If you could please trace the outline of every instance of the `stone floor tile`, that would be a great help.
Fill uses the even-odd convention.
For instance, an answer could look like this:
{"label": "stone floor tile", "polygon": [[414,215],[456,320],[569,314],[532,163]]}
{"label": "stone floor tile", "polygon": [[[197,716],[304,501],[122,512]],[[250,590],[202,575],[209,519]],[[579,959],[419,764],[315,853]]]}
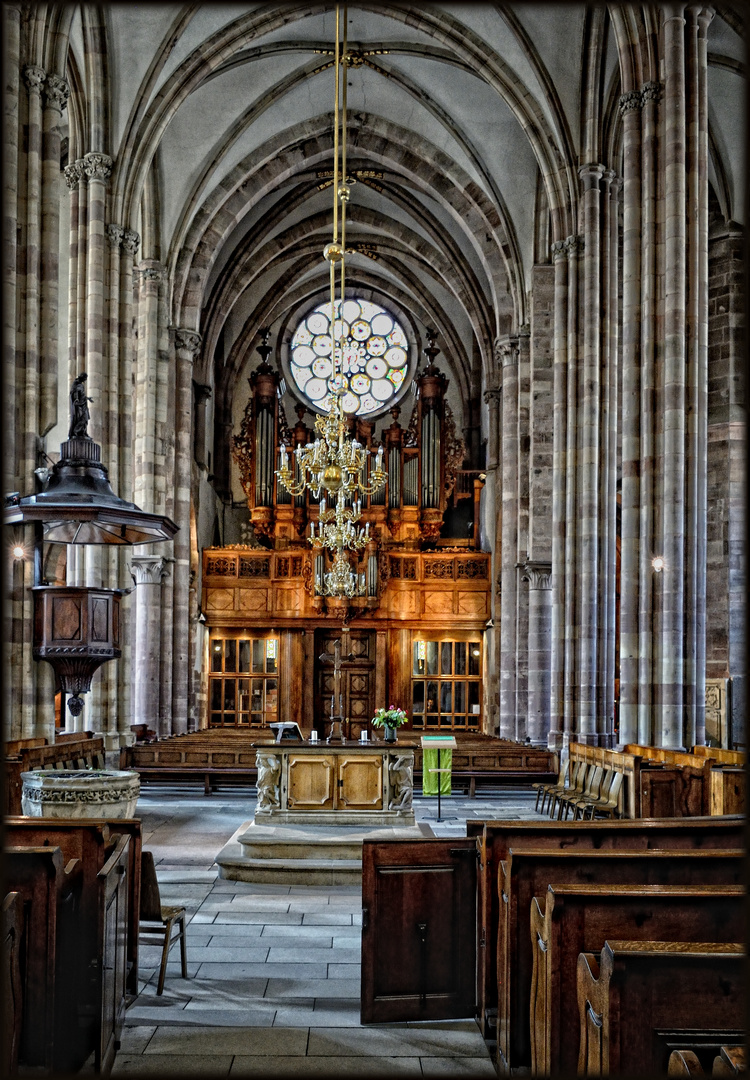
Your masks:
{"label": "stone floor tile", "polygon": [[305,943],[304,948],[296,947],[271,947],[268,952],[267,964],[286,963],[293,963],[302,959],[304,963],[317,962],[330,964],[339,961],[346,964],[351,952],[341,957],[339,950],[335,950],[330,946],[321,946],[316,942],[310,941]]}
{"label": "stone floor tile", "polygon": [[497,1073],[489,1055],[485,1058],[452,1056],[454,1057],[421,1057],[422,1075],[428,1077],[482,1077],[488,1080],[495,1080]]}
{"label": "stone floor tile", "polygon": [[300,1010],[297,1003],[282,1005],[277,1008],[275,1024],[282,1026],[288,1024],[304,1024],[310,1027],[360,1027],[360,1008],[358,999],[350,1001],[351,1009],[345,1009],[340,1001],[334,1000],[331,1008],[323,1008],[324,1002],[317,1000],[315,1010],[304,1011]]}
{"label": "stone floor tile", "polygon": [[[233,964],[229,965],[221,963],[204,963],[200,965],[200,978],[223,980],[228,978],[235,979],[270,977],[277,979],[287,978],[292,979],[302,979],[312,981],[325,980],[327,976],[327,965],[323,962],[310,963],[299,962],[286,964],[274,964],[270,970],[268,965],[261,963]],[[313,993],[304,996],[315,996]]]}
{"label": "stone floor tile", "polygon": [[215,915],[214,924],[227,923],[266,924],[287,925],[301,925],[303,917],[300,913],[277,912],[271,911],[263,912],[219,910]]}
{"label": "stone floor tile", "polygon": [[125,1024],[122,1029],[120,1047],[118,1054],[141,1054],[147,1045],[156,1030],[156,1024],[137,1024],[131,1027],[126,1013]]}
{"label": "stone floor tile", "polygon": [[191,869],[165,870],[161,869],[157,875],[160,887],[177,882],[182,884],[195,883],[206,883],[213,885],[217,880],[218,874],[218,870],[210,870],[206,871]]}
{"label": "stone floor tile", "polygon": [[191,916],[188,921],[188,926],[194,923],[199,924],[213,923],[216,917],[216,912],[205,913],[207,912],[198,911]]}
{"label": "stone floor tile", "polygon": [[133,1006],[129,1012],[133,1014],[128,1020],[138,1023],[156,1023],[159,1027],[176,1026],[182,1028],[209,1027],[269,1027],[273,1025],[277,1010],[275,1006],[262,1009],[262,1002],[253,1000],[251,1004],[238,1004],[236,1008],[226,1008],[207,1007],[207,1003],[189,1003],[183,1008],[161,1009],[155,1006]]}
{"label": "stone floor tile", "polygon": [[280,1000],[294,998],[352,998],[359,1002],[360,994],[360,979],[344,980],[329,980],[325,977],[316,981],[302,978],[293,978],[269,977],[266,992],[267,997]]}
{"label": "stone floor tile", "polygon": [[286,1028],[224,1027],[216,1029],[206,1025],[187,1029],[158,1027],[150,1042],[144,1057],[150,1054],[190,1054],[196,1056],[238,1054],[257,1057],[276,1056],[296,1057],[305,1055],[308,1037],[307,1028]]}
{"label": "stone floor tile", "polygon": [[171,1076],[182,1077],[192,1075],[203,1077],[228,1077],[233,1060],[233,1055],[213,1055],[210,1064],[210,1072],[207,1071],[207,1063],[204,1056],[170,1054],[138,1055],[117,1053],[111,1075],[116,1076],[131,1074],[137,1074],[150,1078],[159,1078],[163,1076]]}
{"label": "stone floor tile", "polygon": [[223,947],[212,945],[208,945],[202,948],[196,948],[188,952],[189,959],[202,963],[264,963],[268,957],[269,947],[262,947],[242,946],[238,944],[234,947]]}
{"label": "stone floor tile", "polygon": [[370,1055],[436,1057],[458,1056],[483,1057],[488,1056],[485,1044],[477,1027],[474,1032],[437,1030],[424,1030],[406,1027],[395,1029],[391,1026],[374,1028],[369,1027],[357,1029],[311,1029],[308,1050],[311,1055],[352,1056]]}
{"label": "stone floor tile", "polygon": [[324,911],[308,913],[301,916],[302,921],[302,925],[352,925],[352,915],[347,913],[340,913]]}
{"label": "stone floor tile", "polygon": [[328,979],[349,979],[360,978],[361,974],[361,967],[359,961],[358,954],[355,961],[348,963],[328,963]]}
{"label": "stone floor tile", "polygon": [[358,951],[361,950],[361,935],[358,927],[356,935],[349,936],[342,936],[337,928],[333,938],[333,948],[354,950]]}
{"label": "stone floor tile", "polygon": [[[243,924],[232,927],[224,924],[201,928],[201,934],[210,934],[210,944],[220,947],[229,947],[235,944],[241,947],[248,946],[254,947],[260,942],[264,928],[262,924]],[[295,928],[291,931],[295,933],[301,928]],[[264,940],[263,945],[267,944]]]}
{"label": "stone floor tile", "polygon": [[220,980],[203,979],[199,977],[193,980],[178,980],[166,981],[162,996],[156,995],[156,985],[155,981],[143,987],[135,1004],[169,1004],[181,1002],[194,1003],[204,1002],[206,1005],[224,1008],[230,1006],[235,1001],[242,1005],[246,1005],[250,999],[263,999],[266,990],[268,979],[264,977],[251,979],[231,978]]}
{"label": "stone floor tile", "polygon": [[326,1057],[315,1057],[291,1058],[279,1057],[265,1060],[238,1055],[233,1060],[230,1077],[249,1076],[257,1078],[278,1076],[287,1078],[309,1076],[350,1078],[354,1080],[366,1080],[370,1077],[422,1076],[419,1058],[366,1058],[350,1059],[333,1059]]}
{"label": "stone floor tile", "polygon": [[[308,947],[325,949],[333,947],[333,928],[324,926],[303,927],[303,926],[286,929],[276,926],[265,926],[258,940],[260,945],[266,945],[270,948],[296,948],[298,955],[300,948],[307,949]],[[342,941],[349,940],[342,937]],[[335,928],[337,934],[339,928]]]}

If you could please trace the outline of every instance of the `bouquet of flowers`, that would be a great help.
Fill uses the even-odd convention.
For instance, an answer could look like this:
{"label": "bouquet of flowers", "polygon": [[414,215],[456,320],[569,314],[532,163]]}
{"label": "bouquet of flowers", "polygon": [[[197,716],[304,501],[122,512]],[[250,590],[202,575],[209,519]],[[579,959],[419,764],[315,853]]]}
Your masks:
{"label": "bouquet of flowers", "polygon": [[377,710],[371,722],[376,727],[391,727],[396,728],[408,723],[408,717],[405,711],[394,706],[390,706],[387,710],[383,708]]}

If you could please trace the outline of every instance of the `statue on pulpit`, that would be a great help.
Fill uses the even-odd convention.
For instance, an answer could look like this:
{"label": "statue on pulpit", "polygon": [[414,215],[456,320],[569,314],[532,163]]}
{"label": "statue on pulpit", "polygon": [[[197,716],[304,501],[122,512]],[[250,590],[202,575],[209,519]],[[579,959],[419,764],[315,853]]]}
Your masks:
{"label": "statue on pulpit", "polygon": [[87,372],[82,372],[73,382],[70,393],[70,424],[68,438],[89,438],[87,429],[90,418],[88,402],[92,402],[93,398],[87,397],[85,384],[87,379]]}

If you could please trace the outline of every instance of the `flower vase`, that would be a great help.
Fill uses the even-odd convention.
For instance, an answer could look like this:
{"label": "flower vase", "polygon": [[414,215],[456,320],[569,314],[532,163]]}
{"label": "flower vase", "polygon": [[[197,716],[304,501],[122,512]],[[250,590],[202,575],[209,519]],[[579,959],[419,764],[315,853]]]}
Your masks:
{"label": "flower vase", "polygon": [[397,730],[395,726],[387,725],[387,723],[384,727],[384,740],[387,742],[397,742]]}

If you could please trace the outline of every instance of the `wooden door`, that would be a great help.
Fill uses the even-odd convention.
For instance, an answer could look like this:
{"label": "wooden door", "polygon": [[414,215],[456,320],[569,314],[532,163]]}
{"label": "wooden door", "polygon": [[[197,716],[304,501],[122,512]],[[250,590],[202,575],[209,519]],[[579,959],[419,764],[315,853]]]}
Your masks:
{"label": "wooden door", "polygon": [[361,1023],[371,1023],[475,1017],[477,841],[472,839],[427,839],[416,841],[363,841],[363,899]]}
{"label": "wooden door", "polygon": [[[359,739],[360,731],[368,729],[368,724],[374,713],[374,690],[375,682],[374,665],[375,634],[371,632],[354,631],[344,634],[340,631],[316,631],[315,640],[315,691],[313,724],[323,738],[329,733],[326,722],[330,716],[331,697],[334,689],[333,676],[333,661],[335,641],[340,638],[343,657],[352,655],[353,659],[342,662],[343,716],[349,719],[347,736],[352,739]],[[319,660],[320,655],[330,656],[330,662],[323,663]]]}
{"label": "wooden door", "polygon": [[289,753],[287,807],[291,810],[312,810],[333,809],[336,786],[336,760],[334,755],[318,754],[303,754],[297,755]]}
{"label": "wooden door", "polygon": [[383,810],[383,756],[379,754],[354,754],[342,754],[337,757],[338,769],[338,782],[337,807],[341,809],[360,810]]}

